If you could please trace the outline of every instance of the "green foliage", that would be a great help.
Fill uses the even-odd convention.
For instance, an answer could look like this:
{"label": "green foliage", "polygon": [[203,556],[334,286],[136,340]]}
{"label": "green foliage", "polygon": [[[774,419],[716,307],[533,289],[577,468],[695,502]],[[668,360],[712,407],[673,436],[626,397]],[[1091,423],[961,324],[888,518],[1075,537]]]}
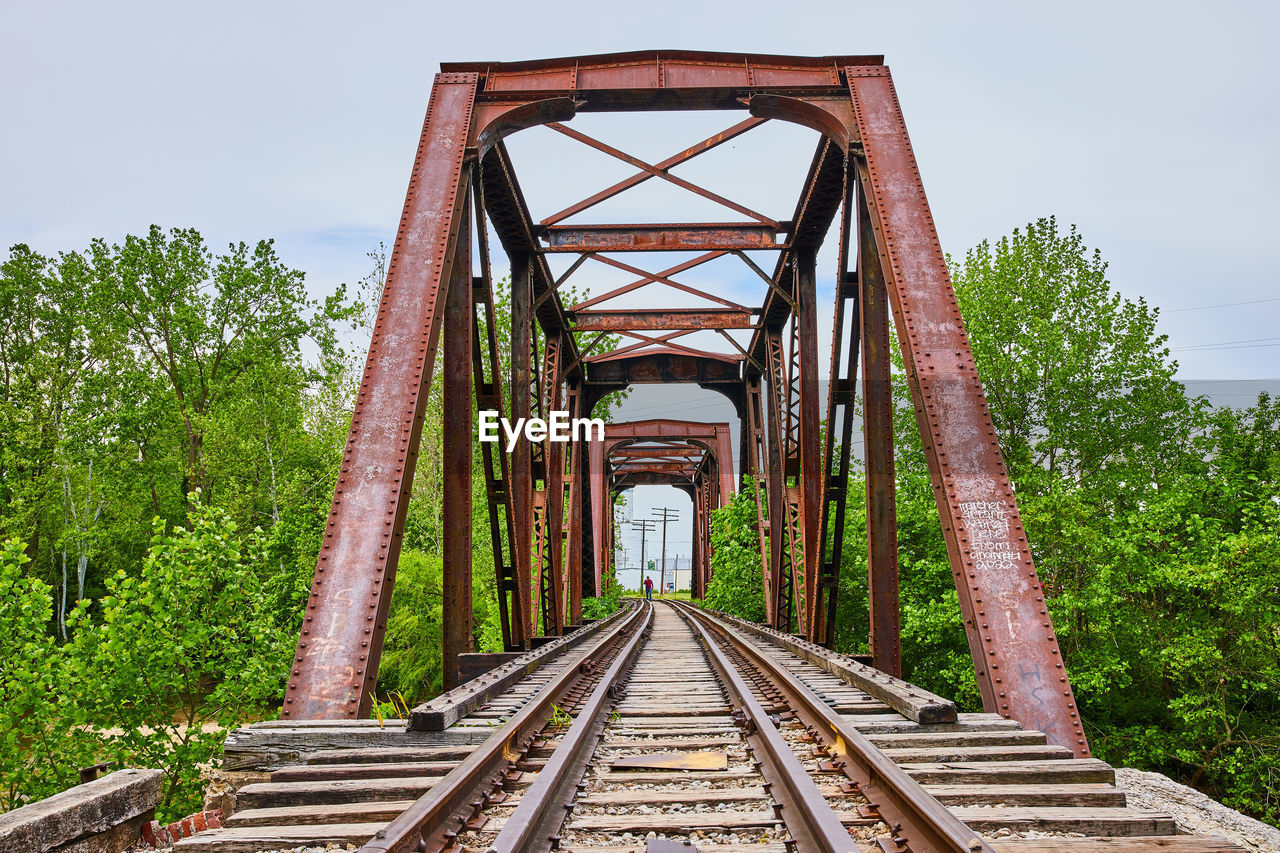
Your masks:
{"label": "green foliage", "polygon": [[1156,313],[1141,300],[1132,303],[1111,290],[1099,251],[1089,252],[1076,228],[1063,235],[1052,217],[1033,222],[992,244],[984,241],[966,253],[963,263],[951,263],[954,285],[1006,460],[1022,492],[1075,487],[1116,489],[1121,482],[1135,483],[1168,466],[1183,451],[1193,411],[1174,375],[1177,365],[1169,359],[1165,336],[1156,332]]}
{"label": "green foliage", "polygon": [[608,616],[620,609],[622,590],[621,585],[617,582],[612,569],[602,575],[601,581],[602,589],[599,596],[583,598],[582,609],[584,619],[600,619]]}
{"label": "green foliage", "polygon": [[28,560],[19,541],[13,539],[0,544],[0,666],[0,812],[11,810],[30,800],[42,798],[77,783],[77,768],[88,764],[89,746],[82,734],[73,727],[74,719],[62,712],[68,672],[65,657],[46,631],[52,612],[51,588],[40,580],[23,576],[23,567]]}
{"label": "green foliage", "polygon": [[199,505],[191,515],[190,526],[166,532],[163,522],[156,522],[150,552],[136,577],[121,572],[107,580],[100,618],[92,621],[83,605],[75,616],[76,635],[70,650],[86,722],[110,723],[97,731],[107,751],[125,766],[159,767],[167,772],[161,807],[165,814],[183,816],[200,807],[199,767],[216,755],[228,727],[242,721],[247,713],[276,708],[284,690],[284,680],[295,637],[281,628],[267,608],[269,597],[262,577],[271,571],[261,531],[239,536],[235,524],[223,511]]}
{"label": "green foliage", "polygon": [[[1064,235],[1051,217],[972,249],[951,273],[1046,597],[1094,752],[1112,762],[1166,773],[1267,821],[1280,821],[1280,549],[1280,406],[1266,396],[1244,412],[1186,399],[1152,308],[1120,298],[1106,279],[1106,265],[1073,228]],[[898,539],[905,677],[972,710],[981,706],[914,411],[899,374],[895,423]],[[852,652],[866,651],[865,506],[854,497],[850,500],[838,607],[837,648]],[[716,574],[711,591],[723,609],[759,590],[759,570],[747,571],[737,562],[744,550],[754,553],[754,512],[734,515],[735,532],[717,534],[743,547],[725,551],[734,571]],[[852,477],[848,493],[861,493],[861,478]]]}
{"label": "green foliage", "polygon": [[704,604],[710,608],[723,611],[749,620],[762,621],[765,615],[763,585],[763,573],[758,539],[756,533],[757,515],[753,489],[748,484],[733,496],[729,504],[713,512],[711,518],[711,579],[708,584]]}
{"label": "green foliage", "polygon": [[440,691],[443,679],[441,650],[443,564],[439,555],[408,549],[401,552],[386,633],[382,661],[379,671],[379,689],[384,694],[396,692],[408,698],[411,705]]}

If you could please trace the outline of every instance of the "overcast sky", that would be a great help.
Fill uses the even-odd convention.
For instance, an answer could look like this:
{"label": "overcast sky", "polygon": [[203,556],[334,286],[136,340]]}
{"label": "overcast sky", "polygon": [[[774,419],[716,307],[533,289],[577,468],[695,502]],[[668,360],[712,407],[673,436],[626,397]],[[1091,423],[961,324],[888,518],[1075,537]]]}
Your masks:
{"label": "overcast sky", "polygon": [[[1280,378],[1280,297],[1276,199],[1280,198],[1277,13],[1264,3],[1019,3],[791,2],[471,3],[75,2],[7,3],[1,7],[0,243],[27,242],[46,252],[82,248],[96,235],[114,241],[152,225],[197,227],[214,246],[271,235],[288,264],[304,270],[317,296],[367,272],[367,252],[392,241],[433,75],[442,60],[509,60],[642,49],[696,49],[788,54],[883,54],[892,69],[944,249],[953,254],[1046,214],[1079,226],[1088,244],[1103,251],[1116,289],[1162,308],[1162,324],[1186,379],[1255,380]],[[789,217],[816,138],[808,131],[774,122],[684,168],[680,173],[781,220]],[[540,128],[508,140],[535,216],[541,218],[627,174],[629,169]],[[580,115],[572,125],[646,158],[660,159],[740,118],[686,113],[675,120]],[[622,221],[626,217],[736,219],[680,190],[650,182],[632,197],[598,208],[587,221]],[[653,394],[641,388],[627,416],[717,418],[730,414],[711,392]],[[686,279],[750,304],[759,303],[758,282],[732,263],[694,272]],[[689,500],[669,488],[638,489],[632,511],[638,519],[656,505],[678,506],[687,525]],[[588,265],[574,280],[596,292],[627,277]],[[686,553],[689,533],[682,524],[672,531],[670,550]],[[819,268],[822,291],[829,295],[834,265],[828,256]],[[656,268],[662,259],[627,259]]]}
{"label": "overcast sky", "polygon": [[[1158,305],[1185,378],[1274,379],[1280,342],[1276,198],[1280,198],[1277,15],[1267,3],[965,3],[579,3],[213,3],[5,3],[0,15],[3,129],[0,133],[0,241],[51,250],[82,248],[93,235],[115,240],[153,224],[199,228],[216,245],[273,235],[288,263],[305,270],[318,294],[367,271],[366,253],[393,236],[433,74],[444,60],[505,60],[652,48],[680,48],[796,54],[883,53],[892,69],[945,250],[954,254],[1045,214],[1076,225],[1108,260],[1115,288]],[[813,144],[810,132],[771,123],[723,154],[751,167],[748,173],[711,159],[684,172],[777,218],[788,218]],[[628,171],[540,128],[509,140],[536,217]],[[738,118],[699,114],[681,132],[620,117],[580,115],[573,125],[656,160]],[[693,198],[676,189],[647,186],[637,210]],[[601,270],[581,279],[596,290],[612,281]],[[597,211],[603,221],[630,208]],[[707,214],[695,203],[681,212]]]}

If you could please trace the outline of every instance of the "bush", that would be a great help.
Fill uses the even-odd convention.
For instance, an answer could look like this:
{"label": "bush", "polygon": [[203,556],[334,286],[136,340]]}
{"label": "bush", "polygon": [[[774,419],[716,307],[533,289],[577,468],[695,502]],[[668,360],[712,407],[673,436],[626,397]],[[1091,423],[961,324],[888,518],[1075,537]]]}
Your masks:
{"label": "bush", "polygon": [[710,564],[712,574],[704,601],[705,606],[754,621],[764,621],[765,613],[762,563],[756,531],[757,514],[753,490],[745,485],[725,507],[713,511],[711,519],[711,544],[713,549]]}
{"label": "bush", "polygon": [[617,611],[620,606],[622,590],[611,570],[603,574],[601,579],[602,587],[600,596],[584,598],[582,602],[582,614],[584,619],[602,619]]}
{"label": "bush", "polygon": [[120,572],[107,580],[99,622],[92,622],[83,603],[73,615],[76,635],[69,648],[79,684],[72,685],[83,698],[84,722],[112,727],[96,730],[106,751],[124,766],[158,767],[167,773],[159,810],[168,818],[185,816],[201,806],[199,768],[217,756],[228,727],[278,708],[295,636],[281,629],[270,611],[262,577],[272,570],[260,530],[238,539],[235,524],[220,510],[198,506],[190,518],[190,530],[178,527],[166,534],[163,522],[156,519],[150,552],[136,578]]}
{"label": "bush", "polygon": [[91,744],[73,725],[74,716],[65,712],[75,697],[67,695],[67,658],[47,632],[52,613],[51,588],[41,580],[23,577],[23,566],[29,561],[17,539],[0,543],[0,657],[0,812],[7,811],[78,783],[77,768],[90,764]]}

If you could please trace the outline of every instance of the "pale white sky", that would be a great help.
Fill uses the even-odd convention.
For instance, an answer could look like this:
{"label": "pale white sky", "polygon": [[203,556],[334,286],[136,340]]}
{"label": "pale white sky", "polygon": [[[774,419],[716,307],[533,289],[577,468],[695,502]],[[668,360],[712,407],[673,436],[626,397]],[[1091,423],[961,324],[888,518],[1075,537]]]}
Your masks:
{"label": "pale white sky", "polygon": [[[1104,252],[1115,288],[1158,306],[1185,379],[1280,379],[1280,290],[1277,286],[1280,181],[1275,6],[1259,2],[1190,3],[716,2],[399,3],[269,2],[8,2],[1,9],[0,245],[27,242],[45,252],[83,248],[94,235],[113,240],[151,225],[195,226],[215,245],[272,235],[286,261],[304,271],[318,296],[368,271],[366,252],[392,241],[433,75],[441,61],[520,59],[629,50],[679,48],[789,54],[883,54],[892,69],[944,248],[954,254],[1045,214],[1080,226],[1088,244]],[[789,216],[814,143],[807,132],[773,123],[681,172],[780,220]],[[541,217],[630,171],[542,129],[514,136],[508,142],[536,217]],[[659,159],[737,120],[739,116],[692,114],[664,122],[629,116],[580,115],[572,124],[643,157]],[[595,211],[597,222],[666,212],[669,202],[685,202],[680,217],[735,218],[654,180],[634,199]],[[760,301],[756,283],[731,266],[686,277],[750,304]],[[647,518],[651,504],[680,505],[687,525],[688,499],[666,488],[639,490],[636,510]],[[671,416],[658,397],[637,394],[633,417]],[[679,397],[695,419],[724,418],[724,407]],[[622,277],[584,268],[580,280],[597,291]],[[828,294],[834,265],[828,257],[820,268]]]}
{"label": "pale white sky", "polygon": [[[288,262],[307,271],[317,293],[367,271],[366,252],[393,236],[433,74],[442,60],[503,60],[651,48],[677,48],[807,54],[883,53],[893,72],[943,243],[952,254],[1044,214],[1077,225],[1109,261],[1115,287],[1164,308],[1163,324],[1188,379],[1278,378],[1280,301],[1199,310],[1203,306],[1277,298],[1278,140],[1276,11],[1266,3],[825,3],[692,2],[424,3],[240,2],[5,3],[0,12],[0,82],[5,120],[0,136],[0,244],[26,241],[45,251],[83,247],[93,235],[114,239],[152,224],[199,227],[215,245],[273,235]],[[683,173],[779,218],[788,217],[813,143],[803,132],[770,124],[763,135]],[[604,185],[625,168],[538,129],[509,140],[536,216]],[[738,118],[697,114],[682,128],[613,116],[580,116],[573,124],[643,156],[659,158]],[[686,195],[649,185],[639,208],[656,208]],[[582,283],[601,287],[614,280],[598,274]],[[598,210],[603,221],[628,209]],[[681,213],[707,212],[694,203]]]}

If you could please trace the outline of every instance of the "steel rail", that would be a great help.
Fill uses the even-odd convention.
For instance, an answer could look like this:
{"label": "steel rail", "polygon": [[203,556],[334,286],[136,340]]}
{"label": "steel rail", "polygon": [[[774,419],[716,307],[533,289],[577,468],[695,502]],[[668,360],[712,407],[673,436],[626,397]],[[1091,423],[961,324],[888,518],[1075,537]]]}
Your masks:
{"label": "steel rail", "polygon": [[713,666],[720,674],[724,684],[745,714],[745,731],[749,741],[754,739],[768,761],[761,764],[760,771],[770,784],[770,794],[782,805],[782,819],[796,842],[799,850],[826,853],[850,853],[857,850],[857,844],[821,792],[738,670],[705,627],[683,606],[676,606],[676,611],[702,640]]}
{"label": "steel rail", "polygon": [[629,638],[593,690],[589,698],[566,733],[489,848],[489,853],[501,851],[519,851],[533,853],[552,850],[559,841],[558,832],[576,793],[576,787],[587,767],[607,721],[607,715],[618,695],[618,683],[630,668],[653,623],[653,605],[645,601],[642,606],[646,615],[644,625]]}
{"label": "steel rail", "polygon": [[893,831],[893,844],[879,839],[880,847],[888,853],[902,849],[901,840],[915,853],[997,853],[995,849],[955,816],[950,811],[820,698],[816,692],[786,668],[761,652],[753,642],[730,627],[688,605],[679,606],[697,625],[705,622],[735,647],[779,688],[802,720],[817,727],[827,739],[833,762],[853,781],[855,787],[876,809]]}
{"label": "steel rail", "polygon": [[483,791],[499,783],[503,775],[528,749],[527,742],[540,731],[552,714],[554,704],[579,675],[585,677],[584,665],[606,652],[614,642],[634,631],[646,612],[638,606],[633,613],[600,638],[586,652],[576,666],[568,666],[558,673],[514,715],[481,745],[407,809],[391,821],[360,849],[358,853],[415,853],[429,849],[439,849],[451,843],[457,832],[446,829],[446,823],[483,799]]}

